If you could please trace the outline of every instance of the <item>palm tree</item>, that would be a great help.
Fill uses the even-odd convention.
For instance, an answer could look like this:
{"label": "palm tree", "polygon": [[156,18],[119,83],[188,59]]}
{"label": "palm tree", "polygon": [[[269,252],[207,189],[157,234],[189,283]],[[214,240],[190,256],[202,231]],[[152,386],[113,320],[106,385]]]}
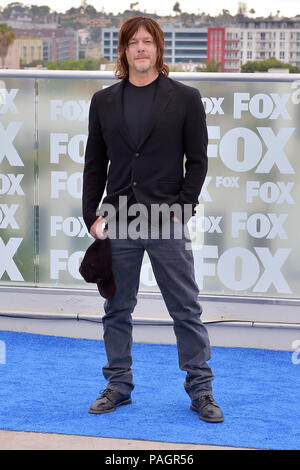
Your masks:
{"label": "palm tree", "polygon": [[1,68],[4,68],[5,59],[7,55],[9,47],[14,41],[16,37],[11,27],[10,27],[6,24],[0,24],[0,50],[1,64]]}
{"label": "palm tree", "polygon": [[220,72],[222,69],[222,64],[221,62],[217,63],[214,58],[213,56],[210,61],[207,63],[206,70],[208,72]]}
{"label": "palm tree", "polygon": [[176,15],[181,13],[180,3],[178,2],[176,2],[173,7],[173,11],[177,14]]}

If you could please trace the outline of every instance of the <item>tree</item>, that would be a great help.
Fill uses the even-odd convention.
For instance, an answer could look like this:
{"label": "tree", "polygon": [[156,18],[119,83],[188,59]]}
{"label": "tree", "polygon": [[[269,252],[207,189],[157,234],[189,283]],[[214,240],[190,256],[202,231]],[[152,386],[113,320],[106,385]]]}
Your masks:
{"label": "tree", "polygon": [[222,70],[222,64],[221,62],[217,63],[214,58],[213,56],[208,63],[207,61],[206,67],[197,66],[195,70],[198,72],[221,72]]}
{"label": "tree", "polygon": [[96,17],[98,14],[96,9],[91,5],[86,5],[85,10],[84,10],[87,15],[91,17]]}
{"label": "tree", "polygon": [[50,13],[50,7],[45,5],[40,6],[34,5],[30,5],[30,14],[34,17],[42,18],[46,16]]}
{"label": "tree", "polygon": [[1,63],[1,67],[4,68],[5,59],[7,55],[9,47],[14,41],[16,37],[11,27],[10,27],[6,24],[0,24],[0,51]]}
{"label": "tree", "polygon": [[278,60],[274,57],[271,58],[266,60],[256,61],[249,61],[242,65],[241,68],[241,72],[243,73],[266,72],[268,72],[268,69],[273,68],[288,68],[290,73],[299,73],[299,71],[297,67],[287,63],[284,63]]}
{"label": "tree", "polygon": [[181,10],[179,2],[176,2],[173,7],[173,11],[177,14],[177,13],[180,14],[181,12]]}
{"label": "tree", "polygon": [[100,61],[102,64],[102,58],[98,60],[93,58],[83,58],[81,59],[69,59],[57,61],[47,61],[45,64],[48,70],[99,70],[100,66]]}
{"label": "tree", "polygon": [[79,8],[72,7],[66,11],[65,14],[68,15],[74,15],[78,13],[79,15]]}
{"label": "tree", "polygon": [[13,2],[4,7],[3,12],[3,18],[5,19],[9,19],[13,13],[15,13],[20,16],[24,16],[24,15],[26,11],[26,7],[21,3],[17,2]]}
{"label": "tree", "polygon": [[218,63],[216,62],[214,57],[212,57],[210,61],[207,63],[206,70],[208,72],[221,72],[222,70],[222,63],[220,62]]}

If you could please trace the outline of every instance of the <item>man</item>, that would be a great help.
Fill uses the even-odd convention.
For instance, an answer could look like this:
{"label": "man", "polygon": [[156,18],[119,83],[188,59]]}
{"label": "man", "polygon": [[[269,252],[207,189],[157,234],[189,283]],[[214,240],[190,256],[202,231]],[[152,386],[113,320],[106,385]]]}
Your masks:
{"label": "man", "polygon": [[[148,210],[157,204],[176,205],[185,210],[183,224],[177,213],[172,212],[172,233],[169,238],[159,237],[129,237],[120,237],[120,227],[132,223],[133,217],[127,217],[125,221],[118,217],[116,223],[119,229],[119,237],[110,237],[113,271],[116,287],[116,294],[104,303],[105,314],[103,318],[104,340],[108,362],[102,370],[108,386],[91,406],[89,412],[99,414],[114,411],[118,406],[131,403],[131,393],[134,387],[131,367],[132,325],[131,315],[136,305],[141,265],[145,249],[149,256],[155,276],[170,315],[174,322],[180,368],[186,372],[184,387],[192,402],[191,409],[197,411],[201,419],[210,422],[223,422],[223,414],[212,395],[213,374],[206,362],[210,357],[210,346],[207,331],[200,319],[202,311],[198,301],[198,288],[195,281],[192,251],[185,248],[189,238],[185,235],[178,239],[174,234],[179,229],[186,233],[186,223],[198,203],[198,199],[207,171],[207,133],[205,113],[198,90],[170,79],[168,75],[169,70],[163,60],[164,46],[164,35],[158,24],[152,19],[141,17],[132,17],[124,23],[119,33],[119,54],[116,73],[119,82],[94,94],[91,102],[89,120],[89,133],[86,151],[83,184],[83,218],[93,238],[103,238],[103,223],[108,214],[102,208],[111,204],[121,214],[120,200],[125,197],[129,207],[138,204],[146,209],[149,226],[154,225]],[[107,182],[106,195],[99,210],[96,214]],[[160,220],[158,224],[160,230],[167,220]],[[186,159],[184,176],[183,160],[185,154]],[[109,237],[111,231],[106,223]]]}

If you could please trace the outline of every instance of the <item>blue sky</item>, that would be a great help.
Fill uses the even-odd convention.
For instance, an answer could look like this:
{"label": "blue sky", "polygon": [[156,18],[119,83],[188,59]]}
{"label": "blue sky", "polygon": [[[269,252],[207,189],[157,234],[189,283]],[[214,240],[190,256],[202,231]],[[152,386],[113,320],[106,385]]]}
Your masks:
{"label": "blue sky", "polygon": [[[250,0],[246,2],[248,10],[254,8],[257,16],[268,16],[271,11],[274,16],[279,9],[282,15],[291,16],[300,15],[300,0]],[[238,7],[238,0],[213,0],[210,2],[201,2],[201,0],[179,0],[182,11],[198,13],[204,11],[213,15],[220,13],[223,8],[229,10],[231,14],[236,14]],[[171,13],[176,0],[142,0],[138,2],[138,7],[141,11],[145,10],[150,13],[156,11],[157,14],[164,15]],[[135,0],[88,0],[88,3],[94,6],[99,11],[103,6],[107,12],[117,13],[129,8],[130,4],[135,2]],[[80,0],[60,0],[58,3],[57,0],[27,0],[22,2],[25,4],[48,5],[57,11],[65,11],[73,6],[76,7],[80,6]],[[12,2],[10,1],[0,0],[0,5],[4,6]]]}

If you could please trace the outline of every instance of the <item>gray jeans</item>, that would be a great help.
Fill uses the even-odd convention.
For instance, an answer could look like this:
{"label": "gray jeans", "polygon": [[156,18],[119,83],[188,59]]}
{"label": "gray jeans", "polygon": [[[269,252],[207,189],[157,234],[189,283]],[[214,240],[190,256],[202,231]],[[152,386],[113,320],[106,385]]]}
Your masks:
{"label": "gray jeans", "polygon": [[[194,262],[192,250],[186,249],[186,245],[189,241],[188,227],[180,222],[171,222],[171,236],[167,239],[162,238],[160,226],[158,239],[148,237],[142,233],[140,238],[134,239],[128,237],[124,239],[118,238],[110,239],[112,256],[112,265],[116,286],[116,293],[113,298],[105,300],[103,321],[104,341],[108,363],[102,368],[104,377],[109,382],[109,387],[123,394],[129,394],[133,389],[132,358],[131,354],[132,344],[132,319],[131,315],[137,303],[137,296],[144,251],[148,253],[156,280],[169,313],[173,320],[173,326],[177,344],[179,364],[180,369],[186,372],[184,387],[189,396],[193,399],[212,392],[212,386],[213,374],[206,361],[210,359],[210,345],[207,331],[200,318],[202,310],[197,298],[199,292],[194,273]],[[185,233],[180,239],[174,236],[175,231],[184,229]]]}

